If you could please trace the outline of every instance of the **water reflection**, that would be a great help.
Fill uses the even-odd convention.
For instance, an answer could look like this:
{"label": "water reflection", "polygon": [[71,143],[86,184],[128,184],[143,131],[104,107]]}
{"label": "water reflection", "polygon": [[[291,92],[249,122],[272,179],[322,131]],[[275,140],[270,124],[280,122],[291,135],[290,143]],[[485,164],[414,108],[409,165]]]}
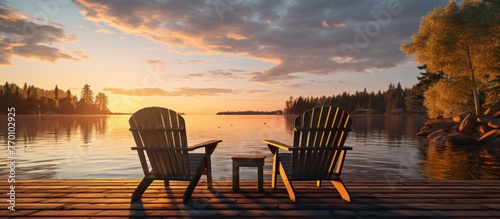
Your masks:
{"label": "water reflection", "polygon": [[425,177],[431,179],[499,179],[500,168],[500,160],[498,152],[498,148],[490,148],[474,146],[458,147],[450,147],[435,145],[431,145],[422,148],[422,151],[425,155],[422,164],[425,170],[422,174]]}
{"label": "water reflection", "polygon": [[[356,171],[366,168],[383,170],[387,178],[417,178],[421,177],[429,179],[500,179],[500,158],[499,147],[490,148],[482,147],[452,147],[429,145],[427,141],[414,136],[428,119],[424,116],[388,115],[353,115],[352,131],[349,135],[346,145],[353,146],[355,150],[349,153],[355,157],[347,157],[346,168],[349,169],[349,164],[358,168],[347,173],[357,179]],[[361,174],[374,178],[381,177],[372,171],[363,170]],[[287,129],[292,129],[293,123],[287,120]]]}
{"label": "water reflection", "polygon": [[[17,171],[22,178],[141,178],[142,173],[136,152],[129,149],[135,144],[128,128],[128,116],[74,116],[53,115],[49,116],[17,116],[16,127],[18,158]],[[430,145],[414,136],[426,120],[425,116],[385,116],[381,115],[361,116],[353,116],[352,131],[347,138],[346,145],[354,147],[354,151],[349,151],[343,171],[345,179],[372,179],[393,180],[416,179],[500,179],[500,154],[497,148],[471,147],[454,148]],[[269,116],[185,116],[187,126],[188,142],[194,144],[210,139],[222,139],[223,141],[213,155],[214,178],[230,179],[232,170],[230,157],[237,154],[266,154],[265,178],[270,178],[272,158],[268,148],[262,143],[262,139],[274,139],[291,145],[295,117]],[[255,178],[255,167],[241,172],[243,178]],[[0,142],[6,142],[7,126],[0,126]],[[0,163],[6,163],[6,147],[0,147]],[[7,176],[7,168],[0,168],[0,175]],[[7,116],[0,116],[0,121],[6,121]]]}
{"label": "water reflection", "polygon": [[[18,144],[21,140],[26,147],[36,142],[38,136],[43,136],[45,138],[52,135],[56,144],[61,140],[59,140],[61,133],[65,133],[66,140],[68,141],[76,135],[81,136],[84,143],[90,143],[93,134],[104,135],[106,134],[106,128],[107,116],[79,116],[69,115],[65,116],[61,115],[47,116],[41,116],[31,115],[27,116],[20,116],[16,117],[16,137]],[[7,126],[1,126],[0,131],[1,135],[0,139],[4,139],[7,132]],[[7,120],[5,116],[0,116],[1,120],[5,121]]]}
{"label": "water reflection", "polygon": [[[58,173],[60,173],[64,165],[81,164],[81,157],[89,156],[91,148],[90,145],[94,135],[105,136],[107,116],[92,116],[56,115],[50,116],[24,115],[16,117],[16,143],[17,161],[16,171],[21,177],[36,178],[57,178]],[[0,141],[5,142],[7,135],[7,126],[0,126]],[[0,163],[8,162],[5,156],[0,156]],[[0,171],[0,175],[7,175],[7,169],[3,168]],[[74,144],[76,139],[81,135],[81,143]],[[0,116],[0,121],[6,121],[8,117]],[[2,154],[6,154],[7,150],[1,150]],[[71,154],[72,150],[76,152]]]}
{"label": "water reflection", "polygon": [[377,135],[384,133],[384,137],[385,137],[389,140],[400,140],[406,138],[413,137],[418,131],[426,121],[426,116],[416,116],[394,115],[355,115],[351,117],[353,122],[352,128],[358,137],[368,137],[376,133]]}

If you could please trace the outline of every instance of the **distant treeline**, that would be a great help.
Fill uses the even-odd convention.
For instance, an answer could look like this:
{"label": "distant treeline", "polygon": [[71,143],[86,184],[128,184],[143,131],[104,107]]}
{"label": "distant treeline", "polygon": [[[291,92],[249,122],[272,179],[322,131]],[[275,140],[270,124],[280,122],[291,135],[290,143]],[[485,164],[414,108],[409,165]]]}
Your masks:
{"label": "distant treeline", "polygon": [[217,112],[216,115],[282,115],[284,111],[278,110],[274,111],[231,111]]}
{"label": "distant treeline", "polygon": [[[16,107],[16,114],[44,114],[48,113],[67,114],[109,114],[108,105],[108,97],[103,93],[98,93],[95,97],[90,87],[87,83],[83,86],[80,99],[78,99],[76,95],[73,95],[69,89],[65,92],[59,89],[57,84],[53,90],[46,90],[24,83],[24,87],[20,87],[14,83],[10,83],[6,82],[4,85],[0,85],[0,109],[6,109],[9,107]],[[4,113],[0,111],[0,115]]]}
{"label": "distant treeline", "polygon": [[295,98],[293,97],[286,101],[286,106],[284,110],[284,114],[293,115],[300,114],[307,110],[319,105],[330,105],[339,107],[352,114],[357,109],[368,109],[375,110],[379,113],[391,113],[395,108],[399,112],[406,110],[406,100],[408,96],[411,96],[411,89],[406,88],[402,88],[400,82],[396,85],[391,83],[386,91],[383,92],[379,90],[377,93],[373,92],[367,92],[365,88],[362,92],[357,91],[353,94],[345,93],[329,96],[313,97],[304,97],[300,96]]}

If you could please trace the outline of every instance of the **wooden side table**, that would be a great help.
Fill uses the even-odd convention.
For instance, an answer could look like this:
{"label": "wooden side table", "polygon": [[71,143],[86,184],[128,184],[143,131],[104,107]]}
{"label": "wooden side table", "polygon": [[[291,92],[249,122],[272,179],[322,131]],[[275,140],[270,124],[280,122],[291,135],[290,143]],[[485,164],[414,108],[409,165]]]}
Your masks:
{"label": "wooden side table", "polygon": [[263,190],[263,171],[264,161],[266,156],[264,155],[237,155],[230,158],[233,160],[233,191],[237,191],[239,188],[239,167],[257,167],[258,169],[258,192],[262,192]]}

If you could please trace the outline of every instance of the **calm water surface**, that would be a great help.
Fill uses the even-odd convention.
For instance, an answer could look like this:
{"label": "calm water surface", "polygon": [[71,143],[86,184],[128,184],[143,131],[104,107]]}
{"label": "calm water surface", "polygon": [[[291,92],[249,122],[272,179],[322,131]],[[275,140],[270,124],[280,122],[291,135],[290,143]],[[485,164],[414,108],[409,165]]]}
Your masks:
{"label": "calm water surface", "polygon": [[[16,171],[17,178],[141,178],[143,174],[136,151],[129,148],[135,145],[128,126],[129,115],[97,116],[67,116],[59,115],[31,116],[17,115],[16,120],[16,146],[17,150]],[[372,179],[391,180],[420,179],[500,179],[500,148],[468,147],[454,148],[443,146],[428,145],[418,138],[414,136],[426,120],[425,116],[353,116],[353,131],[349,134],[346,145],[351,146],[355,149],[348,152],[343,170],[343,179]],[[266,154],[265,178],[270,178],[272,157],[266,145],[262,143],[262,139],[272,139],[291,144],[292,138],[292,119],[281,116],[245,116],[185,115],[189,145],[212,139],[223,139],[212,156],[214,177],[218,179],[231,179],[231,156],[239,154]],[[2,145],[0,152],[1,176],[8,177],[8,169],[5,164],[9,161],[5,145],[7,126],[0,127],[0,141]],[[256,168],[242,168],[241,172],[242,178],[256,178]],[[0,124],[7,124],[7,116],[0,116]]]}

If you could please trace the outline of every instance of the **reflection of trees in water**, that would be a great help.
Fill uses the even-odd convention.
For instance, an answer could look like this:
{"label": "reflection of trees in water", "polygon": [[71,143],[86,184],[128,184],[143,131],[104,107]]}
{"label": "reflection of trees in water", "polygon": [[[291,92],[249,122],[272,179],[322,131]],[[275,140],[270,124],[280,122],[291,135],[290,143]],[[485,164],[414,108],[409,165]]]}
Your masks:
{"label": "reflection of trees in water", "polygon": [[[477,147],[450,147],[430,145],[426,141],[422,141],[418,147],[416,157],[418,165],[422,167],[421,175],[426,178],[431,179],[498,179],[499,175],[500,159],[500,147],[493,148]],[[363,144],[363,142],[370,142],[371,139],[379,139],[386,143],[388,147],[397,147],[405,144],[405,139],[412,138],[416,139],[415,135],[423,125],[427,119],[425,116],[387,115],[354,115],[352,118],[352,132],[348,135],[354,135],[358,144]],[[293,119],[286,119],[287,130],[293,131],[294,124]],[[401,158],[403,163],[410,158]]]}
{"label": "reflection of trees in water", "polygon": [[293,134],[293,132],[295,128],[295,119],[297,116],[298,115],[293,116],[295,115],[284,115],[285,124],[286,126],[286,130],[288,133]]}
{"label": "reflection of trees in water", "polygon": [[[353,131],[349,134],[354,134],[361,139],[375,136],[380,137],[385,133],[388,140],[400,140],[405,136],[413,137],[423,125],[426,120],[425,116],[386,115],[352,115],[352,125],[351,127]],[[286,116],[285,118],[287,131],[293,132],[295,116]]]}
{"label": "reflection of trees in water", "polygon": [[366,138],[374,135],[381,136],[384,132],[387,140],[400,140],[405,137],[414,137],[418,130],[422,127],[426,120],[426,116],[398,115],[355,115],[351,117],[353,122],[352,128],[357,137]]}
{"label": "reflection of trees in water", "polygon": [[426,171],[422,175],[430,179],[498,179],[498,174],[500,163],[500,155],[496,149],[476,146],[456,147],[451,147],[431,145],[422,147],[422,151],[425,155],[422,164]]}
{"label": "reflection of trees in water", "polygon": [[80,118],[77,122],[77,124],[80,129],[82,140],[85,145],[87,145],[91,143],[92,136],[94,132],[99,135],[104,135],[105,133],[107,116],[80,116]]}
{"label": "reflection of trees in water", "polygon": [[[55,115],[39,116],[37,115],[16,116],[16,131],[17,141],[24,140],[24,146],[28,146],[31,143],[35,142],[38,135],[43,136],[53,136],[55,143],[59,142],[60,136],[61,134],[65,133],[67,141],[70,141],[72,135],[78,134],[80,132],[84,144],[89,144],[93,134],[104,135],[106,131],[107,120],[107,116],[95,116]],[[7,131],[7,126],[0,127],[1,138],[5,138]],[[62,133],[61,130],[65,130]]]}
{"label": "reflection of trees in water", "polygon": [[[85,157],[91,154],[93,145],[90,144],[95,135],[103,135],[106,133],[107,121],[107,116],[97,116],[93,115],[89,116],[79,115],[49,115],[45,116],[31,115],[20,115],[16,117],[16,128],[17,150],[23,149],[23,153],[32,153],[26,156],[39,156],[43,158],[36,162],[29,160],[23,160],[24,156],[20,156],[16,162],[23,164],[16,167],[16,172],[27,175],[31,178],[54,178],[60,172],[60,168],[77,168],[83,162]],[[6,141],[7,126],[0,126],[0,141]],[[74,142],[75,136],[81,136],[81,144],[75,144]],[[6,175],[8,168],[1,168],[0,175]],[[66,162],[61,166],[56,161],[62,159]],[[6,117],[0,116],[0,121],[6,121]],[[62,145],[60,138],[64,138]],[[45,147],[37,147],[43,145]],[[3,162],[1,158],[0,162]]]}

